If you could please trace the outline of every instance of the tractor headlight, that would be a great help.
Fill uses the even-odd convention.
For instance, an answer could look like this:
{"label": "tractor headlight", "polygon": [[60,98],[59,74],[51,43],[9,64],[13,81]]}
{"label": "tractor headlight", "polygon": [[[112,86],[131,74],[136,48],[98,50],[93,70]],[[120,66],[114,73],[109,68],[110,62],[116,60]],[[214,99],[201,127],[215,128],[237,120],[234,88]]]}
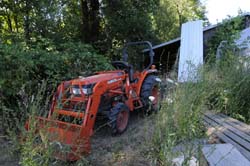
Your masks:
{"label": "tractor headlight", "polygon": [[74,95],[81,95],[80,89],[78,85],[76,85],[72,87],[72,91]]}
{"label": "tractor headlight", "polygon": [[86,96],[87,95],[92,93],[91,89],[87,88],[83,88],[83,92]]}
{"label": "tractor headlight", "polygon": [[95,83],[93,84],[83,85],[82,88],[82,90],[85,95],[89,95],[93,93],[93,89],[95,85]]}

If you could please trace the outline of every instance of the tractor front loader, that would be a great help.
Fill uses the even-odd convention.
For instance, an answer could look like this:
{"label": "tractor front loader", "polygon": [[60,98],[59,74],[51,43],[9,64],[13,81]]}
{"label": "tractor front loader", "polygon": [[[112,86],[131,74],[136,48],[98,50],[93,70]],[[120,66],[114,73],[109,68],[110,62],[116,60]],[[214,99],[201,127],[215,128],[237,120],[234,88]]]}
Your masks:
{"label": "tractor front loader", "polygon": [[[87,77],[81,77],[68,81],[63,82],[59,85],[55,94],[54,95],[51,107],[47,117],[36,117],[37,125],[37,130],[46,130],[50,142],[56,142],[60,144],[60,148],[56,148],[56,157],[72,161],[79,159],[81,155],[90,153],[91,148],[90,139],[93,134],[93,130],[97,115],[101,114],[106,116],[108,120],[113,134],[120,134],[124,132],[128,125],[130,112],[138,109],[143,111],[144,110],[157,111],[159,108],[159,84],[161,81],[153,64],[154,53],[150,42],[145,41],[143,42],[134,42],[126,44],[123,50],[123,61],[113,61],[112,64],[116,70],[109,71],[97,72],[95,75]],[[134,71],[133,67],[128,61],[127,47],[135,45],[147,45],[150,51],[149,56],[150,61],[147,67],[142,71]],[[70,151],[66,153],[60,150],[65,146],[69,147]],[[29,121],[26,124],[26,129],[29,130]]]}

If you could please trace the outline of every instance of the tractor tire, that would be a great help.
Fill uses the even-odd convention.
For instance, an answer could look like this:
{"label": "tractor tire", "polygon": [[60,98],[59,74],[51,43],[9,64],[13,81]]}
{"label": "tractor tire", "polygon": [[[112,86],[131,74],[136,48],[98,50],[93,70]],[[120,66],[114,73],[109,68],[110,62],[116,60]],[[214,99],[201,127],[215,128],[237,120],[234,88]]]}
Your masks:
{"label": "tractor tire", "polygon": [[122,134],[127,128],[129,120],[129,115],[130,111],[128,107],[123,103],[117,103],[111,110],[109,114],[110,125],[112,130],[112,135]]}
{"label": "tractor tire", "polygon": [[[162,98],[160,94],[160,82],[156,79],[159,79],[159,77],[154,75],[149,75],[149,76],[145,78],[144,82],[143,82],[140,94],[140,96],[142,100],[144,106],[143,108],[146,114],[147,113],[156,112],[160,110],[161,106],[161,102]],[[152,101],[148,98],[151,96],[155,97],[154,98],[154,100]]]}

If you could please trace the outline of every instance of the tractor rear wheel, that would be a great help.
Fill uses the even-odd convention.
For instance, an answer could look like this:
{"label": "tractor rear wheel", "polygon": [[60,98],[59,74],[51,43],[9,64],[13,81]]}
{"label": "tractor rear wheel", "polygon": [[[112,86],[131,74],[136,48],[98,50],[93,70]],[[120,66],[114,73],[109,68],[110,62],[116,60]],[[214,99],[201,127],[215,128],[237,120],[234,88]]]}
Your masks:
{"label": "tractor rear wheel", "polygon": [[144,109],[146,113],[155,112],[159,110],[160,110],[161,106],[161,102],[160,87],[160,78],[154,75],[148,75],[150,76],[146,77],[144,81],[142,86],[140,95],[144,105]]}
{"label": "tractor rear wheel", "polygon": [[123,133],[126,129],[128,125],[129,119],[129,114],[130,112],[128,106],[123,103],[117,103],[111,110],[109,116],[110,123],[112,130],[112,135],[119,134]]}

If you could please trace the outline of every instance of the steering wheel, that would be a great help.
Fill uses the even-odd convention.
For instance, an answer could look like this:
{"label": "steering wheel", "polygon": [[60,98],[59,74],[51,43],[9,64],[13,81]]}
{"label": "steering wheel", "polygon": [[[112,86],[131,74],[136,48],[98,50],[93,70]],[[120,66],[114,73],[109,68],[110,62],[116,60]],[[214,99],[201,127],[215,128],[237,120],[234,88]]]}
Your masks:
{"label": "steering wheel", "polygon": [[123,61],[114,61],[110,63],[112,64],[112,67],[113,65],[116,69],[125,70],[123,69],[128,69],[129,67],[128,63]]}

